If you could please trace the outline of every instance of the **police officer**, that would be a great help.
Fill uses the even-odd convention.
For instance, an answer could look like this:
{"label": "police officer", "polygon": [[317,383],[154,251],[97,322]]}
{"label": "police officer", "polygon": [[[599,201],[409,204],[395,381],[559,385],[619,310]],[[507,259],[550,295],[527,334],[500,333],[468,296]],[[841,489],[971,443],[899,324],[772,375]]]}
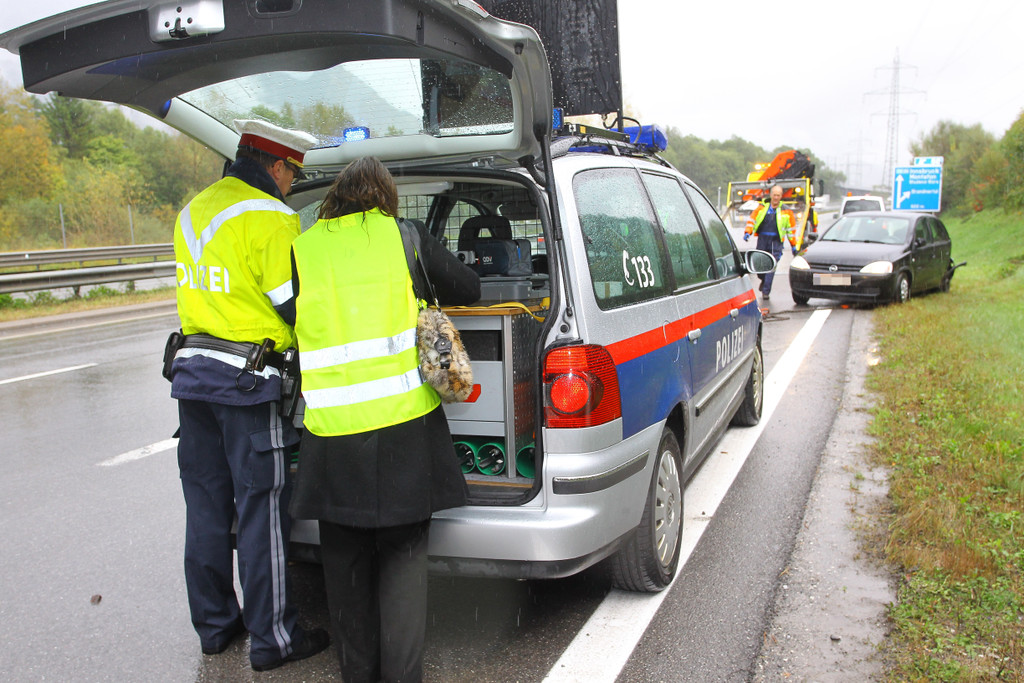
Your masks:
{"label": "police officer", "polygon": [[[757,236],[756,249],[771,252],[777,261],[781,258],[785,242],[789,240],[794,256],[797,251],[795,244],[795,218],[792,211],[780,207],[784,189],[778,185],[773,185],[770,189],[768,205],[761,204],[752,212],[746,224],[743,240],[747,241],[752,233]],[[762,280],[760,289],[764,300],[769,300],[774,276],[774,270],[758,276]]]}
{"label": "police officer", "polygon": [[[179,401],[180,434],[178,458],[186,509],[185,576],[191,616],[205,655],[222,653],[237,636],[250,632],[250,662],[253,669],[262,672],[315,654],[326,648],[330,640],[323,628],[306,632],[297,625],[295,610],[289,605],[285,558],[289,539],[290,454],[300,439],[290,420],[280,417],[282,351],[296,346],[294,332],[275,308],[291,298],[290,244],[300,233],[299,216],[282,201],[296,176],[301,178],[304,154],[316,141],[314,137],[257,120],[234,121],[240,137],[236,158],[224,177],[197,195],[179,214],[174,231],[174,247],[177,264],[177,305],[184,337],[169,354],[173,397]],[[233,587],[231,526],[237,514],[238,571],[244,602],[244,618]]]}

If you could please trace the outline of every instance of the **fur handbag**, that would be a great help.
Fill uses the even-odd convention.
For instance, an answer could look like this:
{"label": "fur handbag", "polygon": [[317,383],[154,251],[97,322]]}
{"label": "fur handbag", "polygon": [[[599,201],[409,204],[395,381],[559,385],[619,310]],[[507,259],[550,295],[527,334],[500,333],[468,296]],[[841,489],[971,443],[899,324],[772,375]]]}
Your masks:
{"label": "fur handbag", "polygon": [[434,388],[445,403],[461,402],[467,399],[472,391],[473,379],[471,363],[463,344],[459,332],[447,315],[442,311],[424,266],[419,257],[421,240],[417,228],[407,221],[398,220],[416,297],[421,301],[425,299],[434,303],[420,309],[417,321],[417,344],[420,372],[423,379]]}

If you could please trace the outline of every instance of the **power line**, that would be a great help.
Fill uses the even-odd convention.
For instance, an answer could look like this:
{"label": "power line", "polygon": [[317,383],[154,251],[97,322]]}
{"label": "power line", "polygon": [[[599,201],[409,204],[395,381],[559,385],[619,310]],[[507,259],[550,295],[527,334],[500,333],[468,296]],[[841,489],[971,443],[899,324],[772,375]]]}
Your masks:
{"label": "power line", "polygon": [[899,56],[899,52],[897,48],[892,67],[879,67],[875,69],[889,69],[893,72],[888,90],[873,91],[866,94],[888,94],[889,102],[887,125],[886,147],[881,181],[879,185],[891,191],[892,176],[895,168],[899,145],[899,118],[911,114],[916,116],[916,112],[909,112],[901,111],[899,105],[899,95],[904,94],[923,94],[923,91],[900,88],[900,74],[903,69],[912,68],[901,64]]}

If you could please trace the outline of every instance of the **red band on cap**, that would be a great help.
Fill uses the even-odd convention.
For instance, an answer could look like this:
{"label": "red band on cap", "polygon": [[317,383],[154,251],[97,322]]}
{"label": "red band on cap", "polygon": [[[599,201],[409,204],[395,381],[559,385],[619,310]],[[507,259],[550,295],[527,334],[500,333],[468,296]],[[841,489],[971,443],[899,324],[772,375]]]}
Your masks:
{"label": "red band on cap", "polygon": [[239,146],[249,146],[295,164],[300,167],[303,165],[304,153],[301,153],[294,149],[260,136],[252,134],[243,134],[240,139]]}

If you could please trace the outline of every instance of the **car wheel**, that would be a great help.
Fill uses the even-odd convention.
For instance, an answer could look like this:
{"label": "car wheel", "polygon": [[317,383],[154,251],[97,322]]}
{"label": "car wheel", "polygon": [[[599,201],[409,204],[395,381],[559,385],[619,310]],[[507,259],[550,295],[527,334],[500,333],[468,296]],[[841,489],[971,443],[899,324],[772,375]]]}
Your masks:
{"label": "car wheel", "polygon": [[763,359],[760,345],[756,345],[754,351],[753,364],[749,378],[744,390],[744,395],[742,403],[733,418],[731,424],[738,426],[754,426],[760,421],[763,402]]}
{"label": "car wheel", "polygon": [[792,292],[792,299],[796,305],[805,305],[809,302],[809,297],[797,294],[798,293]]}
{"label": "car wheel", "polygon": [[906,303],[910,298],[910,282],[908,277],[904,272],[898,276],[894,290],[893,301],[894,303],[901,304]]}
{"label": "car wheel", "polygon": [[613,585],[619,589],[642,592],[658,592],[665,588],[674,576],[678,565],[682,533],[683,492],[682,487],[680,450],[674,433],[666,427],[661,439],[655,464],[655,470],[640,523],[630,534],[626,542],[609,561]]}
{"label": "car wheel", "polygon": [[946,271],[943,275],[940,284],[940,292],[948,292],[951,287],[951,281],[953,274],[953,263],[951,259]]}

